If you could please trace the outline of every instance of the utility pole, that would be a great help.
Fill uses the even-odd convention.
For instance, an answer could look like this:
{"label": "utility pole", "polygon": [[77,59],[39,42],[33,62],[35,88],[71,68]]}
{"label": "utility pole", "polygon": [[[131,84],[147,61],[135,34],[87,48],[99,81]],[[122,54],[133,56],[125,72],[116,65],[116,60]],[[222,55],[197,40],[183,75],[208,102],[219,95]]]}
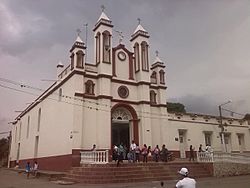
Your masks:
{"label": "utility pole", "polygon": [[227,102],[220,105],[219,106],[219,119],[220,117],[219,124],[219,128],[221,128],[220,134],[221,138],[221,143],[223,152],[227,152],[227,149],[225,141],[225,129],[223,124],[222,115],[222,108],[221,108],[222,106],[227,104],[232,102],[230,100],[228,101]]}

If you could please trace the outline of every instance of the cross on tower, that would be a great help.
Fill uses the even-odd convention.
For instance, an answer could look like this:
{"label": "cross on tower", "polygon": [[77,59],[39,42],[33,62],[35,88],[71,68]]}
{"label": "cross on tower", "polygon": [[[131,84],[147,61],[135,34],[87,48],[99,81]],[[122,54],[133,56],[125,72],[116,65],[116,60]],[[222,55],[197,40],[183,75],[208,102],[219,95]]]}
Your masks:
{"label": "cross on tower", "polygon": [[101,5],[102,12],[104,12],[104,11],[106,7],[103,5]]}
{"label": "cross on tower", "polygon": [[122,31],[115,30],[115,32],[117,32],[120,38],[119,39],[119,44],[121,44],[124,37],[124,34],[123,36]]}
{"label": "cross on tower", "polygon": [[79,28],[76,30],[78,37],[80,35],[81,31]]}
{"label": "cross on tower", "polygon": [[138,26],[140,24],[141,20],[140,18],[137,18],[138,22]]}
{"label": "cross on tower", "polygon": [[156,53],[156,57],[160,56],[159,55],[159,51],[157,50],[154,52]]}

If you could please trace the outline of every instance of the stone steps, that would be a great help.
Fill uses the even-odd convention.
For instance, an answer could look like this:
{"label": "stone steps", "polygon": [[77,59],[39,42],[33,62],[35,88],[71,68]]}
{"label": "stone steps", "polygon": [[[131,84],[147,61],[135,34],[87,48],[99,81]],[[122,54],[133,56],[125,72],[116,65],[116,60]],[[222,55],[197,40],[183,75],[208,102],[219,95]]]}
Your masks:
{"label": "stone steps", "polygon": [[122,163],[118,168],[115,163],[103,164],[97,165],[99,164],[87,164],[80,167],[73,167],[66,175],[62,180],[68,181],[72,181],[79,182],[87,184],[94,184],[117,183],[144,182],[153,181],[169,180],[178,179],[177,171],[182,167],[187,167],[190,172],[190,176],[196,178],[213,176],[208,169],[211,167],[211,164],[207,164],[183,162],[178,162],[176,163],[172,162],[165,163],[161,162],[155,163],[157,162],[152,162],[148,163]]}

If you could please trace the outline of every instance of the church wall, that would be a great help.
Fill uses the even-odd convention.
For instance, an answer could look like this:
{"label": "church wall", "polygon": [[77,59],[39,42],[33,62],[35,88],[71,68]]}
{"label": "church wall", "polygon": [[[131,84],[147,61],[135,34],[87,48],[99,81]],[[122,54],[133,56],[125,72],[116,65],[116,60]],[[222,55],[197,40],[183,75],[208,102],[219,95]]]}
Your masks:
{"label": "church wall", "polygon": [[[185,131],[186,143],[186,151],[188,151],[190,145],[194,146],[196,151],[198,149],[200,144],[202,144],[204,149],[205,147],[205,142],[204,131],[212,132],[211,138],[212,146],[214,150],[221,150],[220,139],[219,137],[218,139],[218,132],[214,126],[208,125],[202,125],[202,123],[191,123],[179,121],[169,121],[169,128],[168,126],[169,134],[169,138],[167,139],[169,143],[170,148],[168,149],[175,150],[179,150],[180,145],[179,140],[179,129],[180,131],[184,130]],[[178,140],[175,139],[178,138]]]}
{"label": "church wall", "polygon": [[150,101],[149,94],[150,96],[150,92],[149,87],[148,85],[139,85],[137,88],[137,99],[140,101]]}
{"label": "church wall", "polygon": [[138,100],[137,96],[138,97],[137,87],[136,86],[123,84],[117,83],[112,83],[111,94],[112,95],[114,99],[121,99],[119,95],[118,94],[118,88],[123,85],[124,85],[128,88],[129,92],[129,96],[125,99],[128,100],[132,101],[136,101]]}
{"label": "church wall", "polygon": [[[96,127],[96,141],[97,149],[110,149],[111,147],[111,117],[110,106],[111,104],[109,99],[99,99],[98,102],[103,105],[99,105],[99,109],[97,112],[97,116],[95,117],[97,126]],[[106,105],[108,106],[103,106]]]}
{"label": "church wall", "polygon": [[150,106],[146,104],[142,104],[135,107],[136,111],[138,114],[138,118],[140,119],[139,124],[139,142],[141,143],[138,143],[141,147],[144,143],[145,144],[148,146],[150,145],[152,148],[152,139],[154,130],[153,132],[152,127],[152,121],[150,119]]}
{"label": "church wall", "polygon": [[[70,104],[72,99],[68,99],[64,97],[59,98],[59,88],[51,94],[33,108],[23,116],[21,118],[16,125],[22,122],[21,137],[20,141],[13,142],[12,147],[15,151],[12,152],[11,156],[11,160],[16,160],[18,143],[20,143],[20,155],[19,160],[45,157],[52,156],[71,154],[72,150],[70,135],[72,128],[73,121],[72,117],[73,113],[73,105]],[[63,93],[63,95],[72,96],[73,92],[72,86],[74,82],[72,77],[61,86]],[[35,155],[35,144],[36,136],[39,136],[37,157]],[[29,136],[27,139],[27,122],[28,116],[30,116]],[[40,107],[41,113],[40,127],[38,132],[38,113]]]}
{"label": "church wall", "polygon": [[[85,115],[84,117],[84,112],[85,108],[87,108],[90,103],[88,102],[84,102],[82,97],[74,97],[79,100],[76,100],[74,101],[76,105],[74,105],[73,114],[73,126],[71,131],[71,135],[73,143],[72,148],[77,149],[83,148],[82,147],[82,134],[84,121]],[[95,80],[83,77],[83,75],[77,74],[75,75],[74,76],[75,80],[74,84],[75,92],[78,93],[84,93],[85,91],[85,84],[88,80],[92,80],[95,84]]]}
{"label": "church wall", "polygon": [[110,81],[111,83],[110,79],[104,78],[99,78],[96,86],[95,86],[97,89],[97,93],[95,94],[99,95],[103,95],[110,96],[111,94],[111,85]]}
{"label": "church wall", "polygon": [[[98,144],[96,143],[97,137],[97,122],[98,110],[95,109],[100,107],[99,106],[94,104],[86,103],[84,104],[88,107],[83,109],[84,114],[83,119],[82,136],[81,147],[84,149],[91,149],[93,145],[94,144]],[[96,102],[96,100],[92,100],[88,99],[88,101],[91,101]]]}
{"label": "church wall", "polygon": [[[204,116],[199,116],[193,117],[189,115],[185,115],[181,117],[177,115],[178,116],[173,116],[173,114],[169,114],[169,124],[168,129],[170,137],[166,138],[170,144],[170,149],[175,150],[179,150],[179,140],[175,142],[175,138],[179,137],[179,130],[186,130],[187,151],[191,144],[198,150],[199,144],[203,144],[203,150],[205,147],[205,133],[211,133],[211,144],[214,151],[222,151],[222,148],[220,134],[221,129],[218,126],[218,119],[214,118],[207,120],[204,119]],[[236,120],[232,125],[225,126],[225,134],[229,134],[230,136],[231,148],[232,152],[239,152],[239,144],[237,134],[244,134],[245,151],[249,151],[249,147],[248,145],[250,137],[248,125],[244,124],[240,125]],[[179,117],[180,119],[176,118]]]}
{"label": "church wall", "polygon": [[151,122],[152,138],[152,149],[154,149],[156,145],[160,145],[159,146],[160,149],[163,143],[163,140],[164,132],[162,132],[162,128],[163,128],[161,123],[162,119],[160,118],[162,118],[160,114],[160,109],[156,107],[151,107],[149,116],[151,117]]}
{"label": "church wall", "polygon": [[166,90],[164,89],[159,89],[157,93],[158,99],[158,103],[161,104],[166,104],[167,99],[166,94]]}

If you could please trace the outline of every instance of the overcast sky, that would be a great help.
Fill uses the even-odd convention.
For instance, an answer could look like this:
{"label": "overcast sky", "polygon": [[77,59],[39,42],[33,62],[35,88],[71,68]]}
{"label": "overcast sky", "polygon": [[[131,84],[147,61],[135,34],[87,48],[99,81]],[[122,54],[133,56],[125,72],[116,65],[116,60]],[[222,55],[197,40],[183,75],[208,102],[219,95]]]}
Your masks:
{"label": "overcast sky", "polygon": [[[160,58],[166,63],[167,95],[168,101],[184,103],[188,112],[218,114],[218,105],[230,100],[234,101],[226,107],[241,114],[250,113],[250,0],[157,0],[108,0],[104,1],[98,0],[5,0],[0,0],[0,77],[21,82],[44,89],[52,83],[41,81],[43,79],[56,79],[56,66],[60,60],[65,65],[69,64],[69,51],[76,37],[76,28],[82,29],[81,37],[85,41],[85,31],[84,24],[88,22],[88,61],[92,63],[93,55],[93,34],[92,30],[101,13],[101,5],[105,5],[107,15],[112,21],[115,30],[122,31],[125,36],[124,42],[130,50],[129,38],[137,26],[137,18],[141,18],[141,24],[150,34],[150,49],[152,62],[155,56],[154,52],[158,49]],[[0,87],[0,132],[10,129],[7,123],[19,115],[15,111],[23,110],[28,104],[34,100],[34,96]],[[118,35],[113,33],[114,47],[118,44]],[[0,81],[0,85],[14,86]]]}

